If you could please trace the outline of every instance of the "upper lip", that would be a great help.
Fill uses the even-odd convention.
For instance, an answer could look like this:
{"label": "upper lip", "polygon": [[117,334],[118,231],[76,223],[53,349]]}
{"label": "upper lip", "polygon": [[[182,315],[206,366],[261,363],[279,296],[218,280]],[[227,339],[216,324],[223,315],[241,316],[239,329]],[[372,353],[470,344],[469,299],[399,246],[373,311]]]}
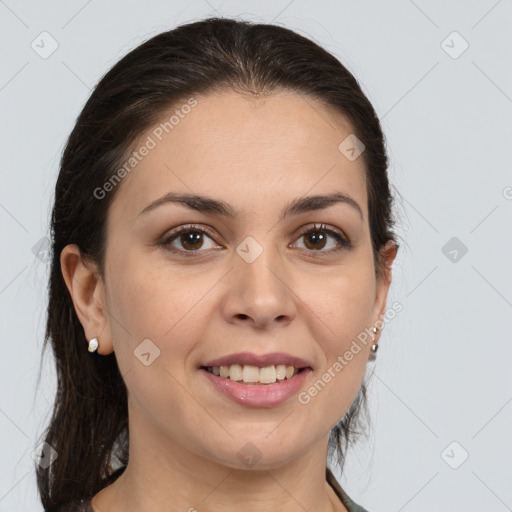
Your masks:
{"label": "upper lip", "polygon": [[298,368],[304,368],[311,367],[308,362],[298,357],[286,353],[278,352],[260,355],[249,352],[242,352],[240,353],[231,354],[217,359],[211,360],[203,364],[204,367],[212,367],[229,366],[233,364],[250,365],[261,367],[276,365],[280,365],[294,366]]}

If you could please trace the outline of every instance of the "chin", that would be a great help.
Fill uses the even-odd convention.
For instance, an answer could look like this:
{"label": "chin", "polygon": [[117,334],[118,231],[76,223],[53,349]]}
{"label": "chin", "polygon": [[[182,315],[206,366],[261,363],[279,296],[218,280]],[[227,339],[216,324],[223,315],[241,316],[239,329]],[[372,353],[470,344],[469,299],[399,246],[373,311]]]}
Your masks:
{"label": "chin", "polygon": [[285,445],[282,437],[278,436],[270,437],[267,432],[252,436],[242,435],[239,436],[232,432],[233,436],[228,443],[222,443],[222,450],[211,450],[213,457],[220,463],[225,466],[233,469],[258,471],[271,470],[282,467],[301,456],[303,449],[298,450],[298,446],[304,447],[305,445],[303,440],[296,439],[292,436],[287,436]]}

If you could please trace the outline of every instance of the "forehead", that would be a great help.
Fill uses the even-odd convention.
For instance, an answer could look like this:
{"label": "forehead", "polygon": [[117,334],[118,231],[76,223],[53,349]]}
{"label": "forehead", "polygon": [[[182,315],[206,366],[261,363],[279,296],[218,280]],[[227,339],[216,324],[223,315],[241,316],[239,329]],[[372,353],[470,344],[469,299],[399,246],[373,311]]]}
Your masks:
{"label": "forehead", "polygon": [[352,128],[343,116],[310,97],[282,91],[266,96],[255,97],[225,91],[195,96],[175,105],[161,115],[161,119],[143,133],[131,149],[138,153],[136,163],[123,179],[112,207],[132,219],[150,202],[170,191],[219,197],[233,204],[239,211],[246,205],[282,203],[299,196],[337,191],[343,191],[356,199],[367,217],[365,176],[363,158],[349,160],[340,149],[340,144],[352,134]]}

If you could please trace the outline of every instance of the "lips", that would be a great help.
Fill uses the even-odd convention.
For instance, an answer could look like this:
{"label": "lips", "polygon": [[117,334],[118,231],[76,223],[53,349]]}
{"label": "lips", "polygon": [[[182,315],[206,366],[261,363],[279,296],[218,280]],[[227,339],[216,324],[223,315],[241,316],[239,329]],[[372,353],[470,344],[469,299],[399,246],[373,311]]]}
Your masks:
{"label": "lips", "polygon": [[207,361],[200,366],[201,368],[212,367],[229,366],[233,364],[248,365],[260,367],[260,368],[273,365],[275,366],[279,365],[294,366],[299,369],[304,368],[312,368],[310,363],[308,361],[292,355],[280,352],[281,353],[271,353],[260,355],[249,352],[242,352],[228,355],[217,359]]}
{"label": "lips", "polygon": [[[220,395],[228,398],[241,406],[256,408],[269,408],[276,407],[290,400],[305,387],[307,379],[313,370],[309,367],[304,369],[291,378],[269,384],[248,384],[234,381],[229,378],[224,378],[215,375],[203,369],[199,369],[199,373],[208,385]],[[208,392],[207,387],[204,392]]]}

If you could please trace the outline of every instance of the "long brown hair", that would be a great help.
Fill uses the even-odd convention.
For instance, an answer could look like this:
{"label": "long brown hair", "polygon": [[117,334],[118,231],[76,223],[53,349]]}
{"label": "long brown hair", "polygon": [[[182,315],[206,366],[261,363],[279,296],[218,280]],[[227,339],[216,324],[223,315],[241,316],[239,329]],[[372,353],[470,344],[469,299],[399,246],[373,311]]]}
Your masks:
{"label": "long brown hair", "polygon": [[[376,113],[354,77],[336,58],[311,40],[283,27],[224,18],[210,18],[180,26],[151,38],[127,54],[106,73],[95,88],[79,116],[63,151],[51,219],[51,264],[46,330],[42,354],[50,341],[56,363],[57,389],[51,420],[42,437],[56,452],[57,456],[50,465],[36,465],[37,483],[44,510],[52,510],[69,501],[93,496],[117,477],[128,462],[128,424],[127,391],[116,361],[115,353],[104,356],[88,352],[86,339],[61,273],[60,253],[67,244],[77,244],[82,254],[97,263],[100,275],[104,276],[105,224],[108,209],[119,186],[100,200],[94,192],[108,181],[126,158],[134,142],[172,106],[195,94],[224,90],[253,94],[287,90],[322,101],[327,107],[344,115],[357,137],[366,146],[362,156],[365,166],[371,239],[377,276],[380,268],[380,249],[390,240],[396,241],[393,231],[392,202],[387,174],[388,162],[383,135]],[[356,428],[363,407],[367,413],[365,382],[351,407],[330,433],[329,449],[337,454],[338,462],[342,467],[349,442],[359,433]]]}

